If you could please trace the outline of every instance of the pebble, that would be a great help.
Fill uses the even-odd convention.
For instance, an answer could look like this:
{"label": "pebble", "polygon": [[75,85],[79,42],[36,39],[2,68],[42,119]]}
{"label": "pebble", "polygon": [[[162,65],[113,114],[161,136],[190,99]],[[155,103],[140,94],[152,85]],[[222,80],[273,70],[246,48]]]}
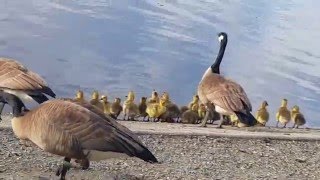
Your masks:
{"label": "pebble", "polygon": [[[146,180],[161,179],[184,179],[188,180],[197,179],[284,179],[317,179],[320,175],[319,166],[318,162],[320,157],[319,144],[315,142],[272,140],[257,140],[222,138],[217,138],[202,136],[177,136],[155,135],[143,135],[139,137],[145,145],[155,154],[160,163],[156,164],[147,163],[137,158],[117,159],[113,159],[97,162],[91,162],[90,170],[82,170],[79,168],[72,168],[67,175],[67,179],[82,179],[86,180],[97,179],[142,179]],[[63,157],[54,155],[44,152],[36,147],[26,147],[22,148],[19,144],[19,140],[15,138],[11,131],[0,131],[0,138],[5,141],[0,141],[0,160],[2,164],[0,166],[0,179],[19,179],[18,176],[23,176],[24,179],[49,179],[56,178],[54,174],[57,167],[62,163]]]}

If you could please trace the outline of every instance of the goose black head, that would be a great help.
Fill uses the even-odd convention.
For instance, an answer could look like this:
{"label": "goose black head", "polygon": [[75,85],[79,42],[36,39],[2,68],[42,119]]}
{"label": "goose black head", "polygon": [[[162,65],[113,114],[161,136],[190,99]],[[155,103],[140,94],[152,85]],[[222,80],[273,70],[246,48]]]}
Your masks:
{"label": "goose black head", "polygon": [[223,32],[219,32],[221,33],[218,33],[218,40],[221,44],[221,42],[226,42],[228,38],[228,37],[227,33]]}

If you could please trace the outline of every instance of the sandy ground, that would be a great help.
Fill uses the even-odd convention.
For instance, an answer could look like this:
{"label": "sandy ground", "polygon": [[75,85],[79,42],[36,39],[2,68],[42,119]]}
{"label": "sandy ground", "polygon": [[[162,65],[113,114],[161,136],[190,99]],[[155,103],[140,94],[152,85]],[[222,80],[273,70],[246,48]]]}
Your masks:
{"label": "sandy ground", "polygon": [[[320,145],[318,141],[320,136],[320,130],[310,129],[298,129],[254,128],[234,128],[216,129],[211,125],[206,128],[202,128],[197,125],[191,125],[160,123],[136,122],[118,121],[139,134],[141,139],[159,160],[160,164],[150,164],[136,158],[111,159],[99,162],[92,162],[90,170],[81,170],[76,167],[71,169],[67,175],[68,179],[163,179],[320,179]],[[22,146],[12,132],[9,119],[5,119],[0,124],[0,179],[58,179],[54,174],[57,167],[62,161],[62,157],[49,154],[36,147],[28,147]]]}

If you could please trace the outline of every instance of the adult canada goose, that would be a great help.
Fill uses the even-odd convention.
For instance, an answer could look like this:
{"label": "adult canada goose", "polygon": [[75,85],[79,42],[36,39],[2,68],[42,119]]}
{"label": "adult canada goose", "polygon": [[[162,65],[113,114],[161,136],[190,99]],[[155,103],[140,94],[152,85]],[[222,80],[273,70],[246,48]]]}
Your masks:
{"label": "adult canada goose", "polygon": [[[50,89],[44,79],[34,72],[28,69],[16,60],[7,58],[0,58],[0,91],[11,94],[16,96],[22,100],[29,102],[34,101],[40,104],[48,100],[46,94],[54,98],[56,97],[55,93]],[[2,111],[6,103],[0,96],[0,121],[1,117]]]}
{"label": "adult canada goose", "polygon": [[282,99],[280,108],[279,108],[277,113],[276,114],[276,121],[277,119],[276,127],[278,127],[279,122],[282,124],[284,124],[283,128],[285,128],[287,124],[287,122],[288,124],[291,118],[291,116],[290,112],[287,107],[288,100],[286,99]]}
{"label": "adult canada goose", "polygon": [[218,39],[220,43],[220,49],[217,57],[214,63],[207,69],[202,78],[198,86],[198,94],[200,101],[206,105],[206,115],[202,122],[201,126],[205,127],[209,115],[209,111],[211,103],[215,106],[215,110],[221,115],[220,117],[221,121],[218,128],[221,128],[223,123],[224,119],[222,115],[231,115],[235,114],[239,119],[242,123],[252,126],[256,123],[256,120],[252,114],[251,115],[252,108],[251,104],[243,88],[237,83],[229,79],[224,78],[220,73],[220,64],[222,60],[224,54],[228,39],[227,35],[224,31],[218,34]]}
{"label": "adult canada goose", "polygon": [[134,133],[127,128],[121,125],[109,116],[104,115],[102,111],[87,102],[80,102],[70,99],[54,99],[42,104],[36,108],[27,112],[23,110],[24,104],[14,96],[10,99],[14,109],[12,123],[12,127],[15,134],[19,139],[24,139],[29,140],[45,151],[51,153],[65,157],[63,165],[59,167],[56,174],[60,179],[64,179],[70,165],[71,159],[81,160],[84,169],[89,168],[89,161],[98,161],[114,157],[129,156],[134,156],[151,163],[158,162],[154,155],[147,149]]}
{"label": "adult canada goose", "polygon": [[295,105],[295,107],[294,105],[291,111],[291,117],[294,124],[292,128],[298,128],[306,123],[306,121],[303,114],[300,111],[299,106]]}

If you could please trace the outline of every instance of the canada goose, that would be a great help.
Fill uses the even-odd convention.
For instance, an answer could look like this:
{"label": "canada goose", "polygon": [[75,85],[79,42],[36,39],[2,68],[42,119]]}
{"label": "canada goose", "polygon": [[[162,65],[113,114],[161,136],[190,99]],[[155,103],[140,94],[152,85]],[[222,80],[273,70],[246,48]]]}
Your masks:
{"label": "canada goose", "polygon": [[86,102],[81,103],[73,99],[68,100],[56,99],[48,101],[30,111],[24,111],[25,106],[15,95],[12,99],[14,110],[12,122],[12,127],[15,135],[20,139],[25,139],[29,140],[45,151],[57,155],[64,156],[64,163],[58,169],[56,174],[63,180],[70,166],[71,159],[76,159],[86,163],[84,168],[89,168],[89,161],[98,161],[115,157],[128,156],[130,157],[135,156],[147,162],[154,163],[158,162],[154,155],[148,150],[133,132],[118,123],[114,119],[104,115],[102,111]]}
{"label": "canada goose", "polygon": [[101,110],[103,110],[103,105],[100,101],[99,99],[99,95],[98,91],[94,90],[92,94],[91,101],[90,99],[90,104],[100,109]]}
{"label": "canada goose", "polygon": [[306,121],[303,114],[300,112],[299,108],[300,107],[296,105],[294,106],[293,107],[291,113],[292,120],[294,124],[292,128],[298,128],[306,123]]}
{"label": "canada goose", "polygon": [[183,113],[181,118],[181,122],[184,123],[189,124],[193,124],[197,123],[197,122],[199,118],[198,114],[196,112],[197,106],[198,105],[194,104],[191,109],[188,110]]}
{"label": "canada goose", "polygon": [[221,115],[220,117],[221,121],[218,128],[221,128],[223,123],[224,119],[222,115],[229,115],[236,114],[240,121],[251,126],[253,126],[256,122],[256,120],[252,114],[251,115],[252,108],[251,104],[245,92],[241,86],[237,83],[229,79],[224,78],[220,73],[220,64],[222,60],[224,54],[228,39],[227,35],[224,31],[218,34],[218,39],[220,43],[220,49],[217,57],[214,63],[207,69],[202,78],[198,86],[198,94],[201,102],[205,104],[207,109],[206,115],[202,122],[201,126],[205,127],[208,117],[211,104],[212,102],[215,107],[215,110]]}
{"label": "canada goose", "polygon": [[148,116],[148,114],[146,112],[147,107],[146,100],[147,102],[147,97],[141,97],[141,99],[139,105],[138,104],[139,114],[142,118],[143,116],[143,121],[146,119],[144,118]]}
{"label": "canada goose", "polygon": [[82,102],[85,101],[84,96],[84,94],[82,90],[78,90],[76,94],[75,100],[80,101],[78,102]]}
{"label": "canada goose", "polygon": [[267,101],[263,101],[261,105],[261,106],[256,113],[256,118],[258,123],[264,126],[265,126],[269,119],[269,113],[266,107],[268,106],[268,105]]}
{"label": "canada goose", "polygon": [[153,90],[151,96],[148,100],[147,103],[159,103],[159,99],[158,92],[155,90]]}
{"label": "canada goose", "polygon": [[111,106],[109,101],[108,103],[108,99],[107,96],[103,95],[102,95],[100,99],[103,107],[103,112],[106,114],[110,115],[112,113],[110,112]]}
{"label": "canada goose", "polygon": [[129,91],[128,95],[126,96],[127,98],[123,105],[123,109],[124,115],[123,120],[125,120],[126,116],[128,121],[130,119],[133,120],[135,119],[133,118],[139,114],[139,110],[137,105],[134,102],[135,96],[133,91]]}
{"label": "canada goose", "polygon": [[199,105],[199,96],[198,95],[194,95],[193,98],[193,100],[189,103],[188,108],[191,109],[192,109],[193,105],[195,104],[198,105],[194,107],[194,111],[197,112],[199,107],[198,103]]}
{"label": "canada goose", "polygon": [[122,111],[123,109],[121,105],[121,100],[118,96],[111,105],[110,110],[111,116],[115,119],[117,119],[119,115]]}
{"label": "canada goose", "polygon": [[[16,60],[2,57],[0,60],[0,91],[7,93],[12,94],[16,96],[22,100],[29,102],[34,101],[40,104],[48,100],[48,98],[44,94],[48,95],[54,98],[56,97],[55,93],[50,89],[44,79],[34,72],[30,70]],[[1,116],[4,106],[6,103],[0,96],[0,119],[1,121]]]}
{"label": "canada goose", "polygon": [[276,121],[277,119],[276,127],[278,127],[279,122],[282,124],[284,124],[283,128],[285,128],[288,122],[290,121],[291,117],[290,112],[287,108],[288,99],[287,101],[287,99],[283,99],[281,103],[281,106],[278,111],[276,115]]}

